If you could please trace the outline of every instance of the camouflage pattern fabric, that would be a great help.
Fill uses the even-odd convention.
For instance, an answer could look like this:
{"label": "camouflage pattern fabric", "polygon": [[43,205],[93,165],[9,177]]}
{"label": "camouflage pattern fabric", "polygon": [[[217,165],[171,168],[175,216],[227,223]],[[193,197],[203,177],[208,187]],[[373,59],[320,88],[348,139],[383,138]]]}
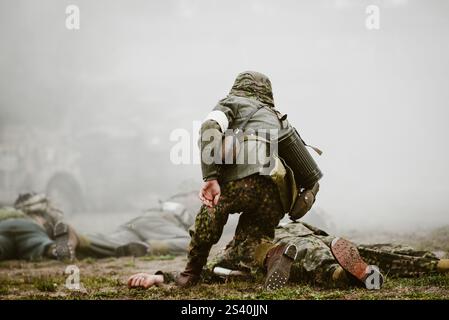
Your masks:
{"label": "camouflage pattern fabric", "polygon": [[378,244],[374,245],[359,245],[358,248],[361,255],[367,263],[377,265],[385,275],[408,277],[417,276],[436,271],[436,266],[439,260],[433,253],[426,251],[419,251],[409,247],[405,246],[386,244]]}
{"label": "camouflage pattern fabric", "polygon": [[232,95],[253,98],[271,107],[274,107],[274,103],[271,83],[268,77],[258,72],[250,71],[241,72],[237,77],[229,94]]}
{"label": "camouflage pattern fabric", "polygon": [[305,237],[296,237],[291,239],[288,243],[294,243],[298,249],[298,256],[292,267],[290,281],[295,282],[306,282],[323,286],[335,285],[332,280],[332,274],[339,265],[335,259],[330,249],[330,244],[334,237],[330,236],[310,235]]}
{"label": "camouflage pattern fabric", "polygon": [[234,261],[239,260],[239,267],[255,265],[254,251],[263,238],[269,241],[273,239],[275,234],[275,228],[284,214],[277,187],[270,178],[258,175],[253,175],[242,179],[228,182],[221,186],[221,195],[218,205],[213,208],[202,206],[195,220],[194,228],[190,230],[191,238],[188,257],[191,263],[205,264],[211,248],[213,244],[217,243],[221,236],[229,214],[242,212],[237,226],[235,235],[228,247],[225,259]]}
{"label": "camouflage pattern fabric", "polygon": [[27,193],[19,196],[14,205],[15,208],[22,211],[36,221],[44,226],[44,227],[48,232],[52,232],[55,224],[59,221],[63,219],[63,212],[55,207],[48,197],[45,194]]}
{"label": "camouflage pattern fabric", "polygon": [[334,271],[339,265],[335,259],[330,249],[330,244],[335,237],[329,235],[325,232],[317,228],[299,222],[297,223],[290,223],[276,229],[276,233],[275,244],[294,244],[298,250],[297,258],[293,264],[291,271],[290,281],[295,282],[307,282],[323,286],[332,284],[331,278]]}
{"label": "camouflage pattern fabric", "polygon": [[[299,249],[298,260],[293,264],[291,279],[293,281],[310,281],[320,283],[320,284],[329,280],[335,267],[338,266],[330,250],[330,244],[335,237],[327,235],[324,231],[314,228],[313,234],[307,234],[293,223],[284,228],[277,229],[276,239],[281,243],[294,243]],[[376,265],[386,275],[403,277],[416,276],[426,273],[435,272],[438,259],[433,253],[426,251],[419,251],[406,246],[387,244],[376,244],[374,245],[357,245],[358,249],[363,259],[369,264]]]}
{"label": "camouflage pattern fabric", "polygon": [[[295,283],[304,282],[325,286],[342,285],[349,285],[350,282],[336,284],[332,282],[332,275],[335,269],[339,266],[330,249],[330,245],[334,237],[319,229],[300,222],[295,222],[276,228],[276,235],[274,241],[270,241],[265,238],[255,244],[250,252],[256,252],[255,256],[257,265],[247,263],[248,266],[252,266],[251,271],[256,272],[264,272],[263,263],[266,252],[277,244],[295,244],[298,250],[298,256],[291,269],[290,281]],[[414,250],[410,247],[387,244],[380,245],[359,245],[358,248],[361,255],[367,263],[378,266],[385,275],[405,277],[416,276],[426,273],[435,272],[438,259],[432,252]],[[216,258],[213,265],[217,265],[232,269],[237,269],[242,265],[242,261],[247,261],[248,257],[244,255],[245,251],[239,248],[238,245],[226,249],[223,254]],[[264,247],[263,257],[256,257],[259,247]],[[247,248],[252,245],[246,244]]]}

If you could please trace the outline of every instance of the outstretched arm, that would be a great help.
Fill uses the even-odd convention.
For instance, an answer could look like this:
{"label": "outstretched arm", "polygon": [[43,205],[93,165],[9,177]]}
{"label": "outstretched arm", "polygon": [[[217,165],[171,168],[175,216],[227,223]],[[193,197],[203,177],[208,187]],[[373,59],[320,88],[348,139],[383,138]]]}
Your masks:
{"label": "outstretched arm", "polygon": [[155,285],[157,286],[163,284],[165,279],[163,274],[154,274],[142,273],[138,273],[133,275],[128,279],[127,285],[128,283],[128,288],[142,288],[147,289]]}

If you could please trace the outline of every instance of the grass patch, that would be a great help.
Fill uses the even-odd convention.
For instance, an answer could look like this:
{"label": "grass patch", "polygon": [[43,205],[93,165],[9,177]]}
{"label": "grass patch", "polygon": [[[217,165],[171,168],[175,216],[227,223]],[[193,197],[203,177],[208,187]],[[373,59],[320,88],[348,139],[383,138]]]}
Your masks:
{"label": "grass patch", "polygon": [[157,260],[161,261],[162,260],[173,260],[177,257],[173,255],[150,255],[148,256],[144,256],[139,258],[139,260],[144,261],[152,261]]}
{"label": "grass patch", "polygon": [[[268,292],[263,290],[263,278],[252,281],[226,281],[217,282],[210,279],[188,290],[178,288],[172,285],[151,288],[147,290],[137,289],[127,289],[126,280],[133,271],[123,267],[141,265],[134,261],[172,260],[174,256],[149,256],[135,259],[127,258],[119,258],[114,261],[107,261],[99,259],[92,265],[84,260],[79,260],[81,291],[76,291],[65,289],[66,274],[64,274],[65,266],[58,263],[50,264],[43,262],[35,268],[34,263],[24,263],[21,268],[0,270],[0,295],[2,299],[149,299],[216,299],[220,300],[237,299],[259,299],[289,300],[304,299],[312,300],[343,299],[364,299],[368,300],[381,299],[449,299],[449,275],[436,274],[423,276],[418,278],[395,278],[387,276],[382,289],[372,291],[357,287],[353,287],[345,289],[325,288],[307,284],[290,284],[279,290]],[[153,266],[151,262],[145,264],[150,270]],[[113,274],[109,273],[112,267],[116,268]],[[174,263],[180,263],[175,259]]]}
{"label": "grass patch", "polygon": [[58,286],[56,281],[54,279],[50,278],[35,278],[33,282],[33,286],[38,290],[42,292],[56,292],[57,286]]}
{"label": "grass patch", "polygon": [[83,258],[82,262],[88,264],[94,264],[97,260],[95,258],[89,257],[84,259]]}
{"label": "grass patch", "polygon": [[81,284],[87,288],[85,289],[92,289],[99,290],[110,287],[121,287],[125,285],[119,280],[119,279],[111,277],[106,277],[100,276],[102,277],[82,277],[80,280]]}
{"label": "grass patch", "polygon": [[5,295],[9,294],[9,290],[8,287],[4,286],[0,286],[0,295]]}
{"label": "grass patch", "polygon": [[123,266],[126,267],[132,268],[136,267],[135,262],[136,261],[131,261],[124,263]]}
{"label": "grass patch", "polygon": [[[382,299],[449,299],[449,289],[433,285],[442,281],[431,276],[416,282],[412,281],[417,279],[391,279],[389,285],[380,290],[369,291],[362,288],[334,289],[327,289],[306,285],[289,285],[277,291],[264,291],[260,283],[248,282],[235,282],[219,284],[201,284],[188,290],[180,289],[172,286],[151,288],[147,290],[139,289],[128,289],[123,281],[118,278],[88,276],[81,278],[81,284],[86,289],[83,293],[71,292],[54,296],[42,295],[42,293],[52,293],[57,291],[57,286],[63,284],[63,278],[57,282],[54,278],[36,278],[32,285],[27,287],[22,281],[19,287],[24,289],[16,292],[27,292],[26,298],[34,299],[38,297],[64,299],[213,299],[226,300],[230,299],[289,300],[305,299],[310,300],[357,299],[373,300]],[[12,294],[8,287],[3,287],[3,295]]]}

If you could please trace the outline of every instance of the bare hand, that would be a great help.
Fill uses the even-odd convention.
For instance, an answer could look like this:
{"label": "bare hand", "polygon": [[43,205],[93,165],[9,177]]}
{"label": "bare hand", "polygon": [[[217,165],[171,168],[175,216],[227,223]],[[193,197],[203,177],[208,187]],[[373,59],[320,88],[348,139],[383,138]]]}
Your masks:
{"label": "bare hand", "polygon": [[221,194],[221,191],[220,186],[217,180],[210,180],[205,182],[204,182],[203,186],[200,191],[199,193],[199,197],[203,204],[209,207],[212,207],[218,204],[219,199]]}
{"label": "bare hand", "polygon": [[137,288],[141,287],[142,288],[147,289],[153,286],[154,285],[158,285],[163,283],[164,279],[162,275],[153,275],[146,273],[139,273],[131,276],[128,280],[127,285],[128,283],[128,288]]}

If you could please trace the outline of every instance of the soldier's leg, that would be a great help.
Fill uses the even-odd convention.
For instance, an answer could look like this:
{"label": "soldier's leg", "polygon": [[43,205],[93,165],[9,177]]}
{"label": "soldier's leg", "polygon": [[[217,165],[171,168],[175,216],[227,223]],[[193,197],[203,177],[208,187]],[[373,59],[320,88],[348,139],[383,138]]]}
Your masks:
{"label": "soldier's leg", "polygon": [[33,260],[40,259],[47,255],[47,250],[54,242],[48,235],[44,229],[40,226],[32,221],[24,220],[16,220],[11,222],[11,230],[14,234],[14,239],[16,247],[17,253],[18,258],[22,259]]}
{"label": "soldier's leg", "polygon": [[177,282],[179,286],[186,287],[197,282],[202,268],[206,263],[211,247],[219,240],[230,213],[242,212],[241,208],[247,198],[244,193],[248,191],[248,183],[252,177],[248,177],[242,179],[226,183],[221,186],[221,195],[218,203],[214,208],[209,208],[205,205],[201,206],[199,213],[197,214],[193,228],[189,230],[191,238],[188,251],[188,261],[185,269],[178,278]]}
{"label": "soldier's leg", "polygon": [[229,208],[228,199],[225,199],[226,203],[222,203],[213,208],[209,208],[203,205],[196,217],[194,226],[190,231],[191,238],[188,251],[188,260],[194,263],[203,265],[205,264],[211,248],[220,239],[224,226],[227,221],[229,212],[225,209]]}
{"label": "soldier's leg", "polygon": [[418,257],[425,258],[433,258],[431,259],[437,258],[435,254],[429,251],[421,250],[417,250],[409,246],[403,245],[385,243],[383,244],[371,244],[367,245],[363,244],[359,245],[358,247],[370,249],[374,249],[382,252],[386,252],[394,254],[398,254],[408,256]]}
{"label": "soldier's leg", "polygon": [[259,267],[256,257],[255,251],[262,242],[272,241],[274,237],[274,232],[277,225],[284,215],[282,205],[276,185],[269,179],[263,176],[253,176],[247,183],[248,192],[246,193],[247,199],[245,199],[241,208],[243,212],[240,217],[233,240],[228,245],[222,258],[222,262],[229,268],[242,268],[254,270]]}
{"label": "soldier's leg", "polygon": [[293,264],[291,272],[290,281],[295,282],[307,282],[320,285],[331,285],[344,286],[349,284],[347,277],[342,277],[338,279],[335,278],[335,271],[339,268],[339,264],[335,259],[329,247],[330,243],[334,237],[328,236],[307,235],[302,237],[288,237],[281,240],[281,243],[288,244],[294,244],[297,249],[297,257]]}
{"label": "soldier's leg", "polygon": [[87,241],[82,241],[82,245],[80,247],[80,253],[84,256],[106,257],[127,256],[142,256],[148,254],[149,245],[143,241],[143,239],[133,230],[127,227],[122,226],[115,231],[109,234],[95,234],[81,237]]}
{"label": "soldier's leg", "polygon": [[221,198],[218,205],[213,208],[209,208],[203,205],[196,217],[194,226],[189,230],[190,232],[191,238],[188,250],[188,258],[186,266],[176,279],[176,282],[179,287],[186,288],[196,284],[199,280],[203,268],[206,264],[211,247],[219,240],[228,217],[229,198],[225,197],[226,202],[220,203],[222,199]]}
{"label": "soldier's leg", "polygon": [[380,269],[383,272],[387,275],[400,276],[418,276],[427,273],[437,272],[438,261],[440,260],[431,253],[427,254],[416,253],[416,255],[406,254],[397,253],[396,251],[380,247],[376,247],[358,246],[358,249],[362,257],[370,264],[377,265]]}
{"label": "soldier's leg", "polygon": [[[185,287],[198,280],[198,269],[201,269],[206,263],[209,252],[213,244],[217,243],[221,236],[223,228],[227,221],[229,213],[234,213],[243,212],[242,217],[245,213],[254,212],[264,204],[273,202],[273,198],[280,204],[279,196],[274,184],[266,177],[262,177],[258,175],[253,175],[245,178],[227,183],[222,186],[222,193],[218,205],[213,208],[202,207],[195,221],[194,229],[190,230],[191,234],[191,241],[189,246],[188,261],[185,272],[181,273],[178,279],[178,285]],[[267,229],[272,238],[274,235],[274,228],[278,221],[271,228],[266,225],[259,229],[265,231],[256,231],[259,239]],[[263,225],[258,216],[257,219],[251,221],[253,225]],[[264,195],[267,190],[276,190],[276,194]]]}
{"label": "soldier's leg", "polygon": [[80,245],[78,253],[79,253],[81,257],[94,257],[99,258],[108,257],[112,257],[116,256],[116,250],[120,245],[116,243],[111,241],[105,235],[99,234],[95,234],[91,235],[81,236],[83,240]]}

